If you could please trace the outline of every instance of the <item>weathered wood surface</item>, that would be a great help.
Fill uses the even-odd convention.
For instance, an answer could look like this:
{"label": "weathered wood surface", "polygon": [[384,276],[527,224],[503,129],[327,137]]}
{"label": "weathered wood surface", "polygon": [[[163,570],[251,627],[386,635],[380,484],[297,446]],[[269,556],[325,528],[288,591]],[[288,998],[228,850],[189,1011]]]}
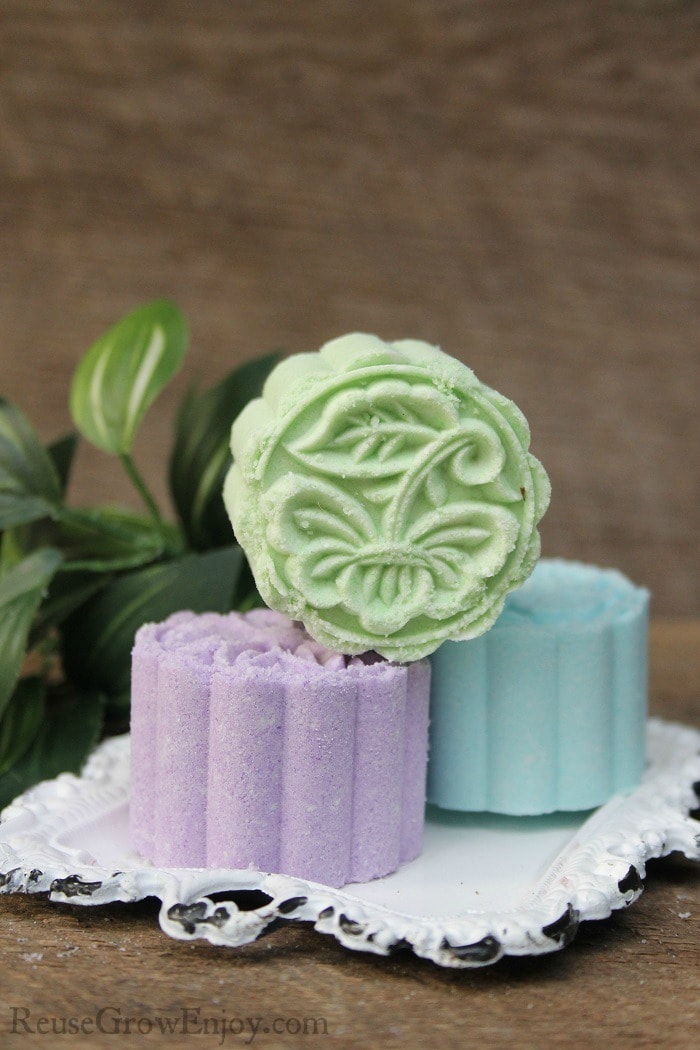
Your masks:
{"label": "weathered wood surface", "polygon": [[[551,472],[555,496],[543,527],[545,552],[617,565],[654,591],[655,611],[667,615],[700,614],[698,538],[700,531],[698,384],[698,37],[700,6],[691,0],[474,0],[288,3],[283,0],[153,0],[136,6],[112,0],[2,0],[0,21],[0,390],[25,406],[47,438],[69,426],[65,395],[76,358],[109,323],[145,298],[167,295],[181,302],[192,324],[193,346],[185,374],[153,410],[137,450],[149,479],[159,479],[177,397],[197,372],[213,380],[239,359],[279,346],[300,351],[351,329],[429,339],[469,362],[483,379],[519,401],[532,423],[535,450]],[[87,450],[75,499],[129,497],[118,471]]]}
{"label": "weathered wood surface", "polygon": [[[35,1031],[39,1018],[94,1018],[101,1007],[113,1008],[103,1016],[103,1027],[124,1026],[125,1018],[171,1018],[177,1027],[174,1036],[137,1035],[124,1045],[200,1045],[193,1033],[204,1018],[263,1019],[252,1045],[267,1048],[341,1046],[354,1047],[583,1046],[696,1048],[700,1018],[700,864],[673,857],[649,865],[645,892],[635,905],[603,922],[584,923],[574,943],[564,951],[535,959],[505,959],[489,969],[469,972],[444,971],[403,952],[387,960],[345,950],[333,940],[301,927],[282,928],[259,943],[233,950],[170,941],[158,928],[156,906],[150,902],[99,908],[55,905],[42,898],[0,897],[1,970],[0,1043],[9,1046],[48,1046],[51,1040]],[[654,714],[700,726],[700,621],[656,623],[652,632],[652,707]],[[291,1031],[305,1018],[326,1019],[328,1036],[297,1036]],[[65,1043],[108,1048],[117,1045],[114,1035],[90,1033]],[[279,1035],[263,1031],[281,1017],[292,1027]],[[201,1010],[191,1016],[189,1036],[182,1034],[182,1009]],[[241,1037],[227,1036],[224,1046],[244,1045],[252,1034],[249,1027]],[[219,1045],[217,1036],[202,1037],[201,1046]],[[19,1022],[23,1018],[33,1031],[28,1033]]]}

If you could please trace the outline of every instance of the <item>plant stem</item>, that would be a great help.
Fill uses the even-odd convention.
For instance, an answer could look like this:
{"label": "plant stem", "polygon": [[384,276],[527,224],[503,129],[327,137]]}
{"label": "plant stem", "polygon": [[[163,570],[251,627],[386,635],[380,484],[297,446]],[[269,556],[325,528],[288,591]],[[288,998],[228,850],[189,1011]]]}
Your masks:
{"label": "plant stem", "polygon": [[154,498],[137,468],[129,453],[121,453],[119,457],[126,472],[130,479],[141,496],[151,515],[157,527],[163,532],[164,526],[164,522]]}

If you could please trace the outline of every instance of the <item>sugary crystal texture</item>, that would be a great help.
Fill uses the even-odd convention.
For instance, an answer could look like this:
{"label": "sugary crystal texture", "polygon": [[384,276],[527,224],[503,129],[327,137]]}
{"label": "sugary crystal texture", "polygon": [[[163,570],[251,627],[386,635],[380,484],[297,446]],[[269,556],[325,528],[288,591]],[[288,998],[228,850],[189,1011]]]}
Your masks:
{"label": "sugary crystal texture", "polygon": [[430,666],[426,660],[407,667],[392,665],[372,653],[350,659],[324,648],[284,616],[262,608],[243,615],[177,613],[160,625],[147,624],[137,634],[133,654],[132,690],[130,839],[132,847],[159,866],[242,868],[279,872],[334,886],[381,877],[419,854],[423,840]]}
{"label": "sugary crystal texture", "polygon": [[539,556],[537,525],[549,501],[549,482],[541,465],[528,451],[530,430],[516,405],[480,382],[467,367],[436,348],[418,341],[384,342],[372,335],[349,335],[327,344],[317,353],[295,355],[279,364],[269,377],[261,397],[247,404],[232,429],[233,464],[223,494],[237,537],[248,557],[258,588],[269,606],[303,622],[312,637],[333,649],[350,654],[373,650],[394,661],[416,660],[435,650],[443,640],[472,638],[489,629],[501,611],[506,594],[527,579]]}

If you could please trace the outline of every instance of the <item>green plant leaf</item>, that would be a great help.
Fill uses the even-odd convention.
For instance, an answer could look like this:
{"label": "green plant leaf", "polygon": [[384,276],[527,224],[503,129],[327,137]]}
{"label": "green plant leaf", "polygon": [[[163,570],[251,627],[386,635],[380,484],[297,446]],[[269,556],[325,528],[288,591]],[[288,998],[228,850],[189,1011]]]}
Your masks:
{"label": "green plant leaf", "polygon": [[39,732],[43,720],[45,691],[42,681],[36,677],[29,677],[19,681],[11,697],[4,715],[0,721],[0,777],[14,766],[25,753]]}
{"label": "green plant leaf", "polygon": [[42,445],[27,419],[19,409],[4,399],[0,399],[0,529],[33,521],[45,516],[53,514],[62,497],[60,481],[50,455]]}
{"label": "green plant leaf", "polygon": [[[2,543],[0,547],[0,578],[4,577],[13,567],[33,552],[46,547],[58,547],[58,532],[56,522],[50,518],[44,517],[34,521],[7,529],[2,535]],[[61,508],[57,508],[56,514],[61,514]]]}
{"label": "green plant leaf", "polygon": [[48,446],[47,451],[52,461],[60,483],[61,494],[65,496],[69,481],[74,458],[78,442],[78,436],[74,431],[58,439]]}
{"label": "green plant leaf", "polygon": [[190,391],[183,401],[178,418],[175,441],[170,460],[169,478],[172,497],[189,543],[196,550],[229,545],[233,538],[232,528],[222,500],[222,490],[225,476],[231,461],[230,436],[233,421],[249,401],[260,395],[265,379],[282,355],[272,354],[248,362],[233,371],[214,387],[204,392]]}
{"label": "green plant leaf", "polygon": [[241,613],[245,613],[253,609],[264,608],[267,606],[254,584],[241,596],[239,601],[236,603],[236,607]]}
{"label": "green plant leaf", "polygon": [[179,610],[227,612],[231,606],[243,560],[241,548],[235,546],[206,553],[189,555],[158,565],[130,572],[116,578],[70,617],[63,626],[63,662],[68,677],[82,687],[96,688],[114,698],[123,698],[129,691],[131,654],[135,633],[143,623],[161,620]]}
{"label": "green plant leaf", "polygon": [[[35,549],[48,546],[58,546],[57,528],[53,519],[48,517],[40,517],[35,520],[4,529],[0,545],[0,578],[15,565]],[[78,440],[77,434],[70,433],[47,446],[46,451],[55,470],[61,496],[65,495]],[[66,509],[52,504],[51,514],[55,518]]]}
{"label": "green plant leaf", "polygon": [[138,426],[145,413],[162,389],[179,370],[186,350],[187,330],[184,318],[176,305],[166,301],[156,301],[136,309],[110,329],[96,341],[79,363],[73,379],[70,398],[72,416],[79,431],[94,445],[106,452],[118,455],[128,455]]}
{"label": "green plant leaf", "polygon": [[5,806],[20,793],[41,780],[53,778],[63,772],[78,773],[100,736],[104,720],[105,697],[97,691],[78,692],[65,686],[51,688],[47,697],[43,723],[33,742],[18,761],[0,777],[0,807]]}
{"label": "green plant leaf", "polygon": [[66,558],[62,567],[64,571],[73,572],[78,571],[109,572],[137,567],[157,560],[168,551],[182,551],[182,543],[178,528],[171,526],[156,526],[152,519],[118,508],[97,508],[86,510],[65,509],[60,513],[55,542]]}
{"label": "green plant leaf", "polygon": [[39,607],[35,616],[29,640],[30,647],[36,644],[39,639],[45,636],[48,630],[59,625],[113,579],[112,575],[108,573],[101,574],[87,571],[79,572],[63,572],[59,571],[50,582],[44,599]]}
{"label": "green plant leaf", "polygon": [[81,510],[61,506],[57,511],[55,520],[45,519],[5,531],[0,549],[0,578],[36,548],[50,546],[60,550],[64,558],[61,568],[62,573],[90,572],[95,573],[111,573],[137,567],[183,551],[182,531],[175,525],[166,523],[156,525],[152,519],[121,508],[100,507]]}
{"label": "green plant leaf", "polygon": [[50,581],[61,563],[61,555],[56,549],[44,548],[29,555],[7,572],[0,581],[0,716],[4,712],[19,675],[25,655],[27,641],[34,616],[41,602]]}
{"label": "green plant leaf", "polygon": [[0,580],[31,551],[32,525],[24,525],[6,529],[2,534],[2,540],[0,546]]}

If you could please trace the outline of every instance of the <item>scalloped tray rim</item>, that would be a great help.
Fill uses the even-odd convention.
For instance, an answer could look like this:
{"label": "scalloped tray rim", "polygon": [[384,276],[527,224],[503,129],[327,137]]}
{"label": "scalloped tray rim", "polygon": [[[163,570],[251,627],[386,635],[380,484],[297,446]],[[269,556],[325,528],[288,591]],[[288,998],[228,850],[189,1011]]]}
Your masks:
{"label": "scalloped tray rim", "polygon": [[[632,792],[614,797],[585,821],[520,908],[503,911],[464,911],[439,917],[418,917],[357,898],[349,888],[335,889],[289,876],[245,870],[157,869],[134,854],[125,855],[125,870],[113,871],[97,864],[86,850],[63,846],[58,840],[66,830],[105,818],[128,798],[128,734],[105,741],[93,752],[80,777],[69,774],[38,784],[13,801],[0,816],[0,893],[48,893],[50,901],[88,905],[137,901],[152,895],[162,900],[158,921],[166,934],[183,941],[202,938],[215,945],[236,947],[256,939],[284,921],[312,922],[318,932],[333,935],[344,947],[386,955],[403,947],[442,966],[464,968],[488,965],[504,955],[537,955],[563,948],[571,942],[581,921],[604,918],[635,901],[642,891],[647,860],[677,852],[700,861],[700,823],[690,815],[700,801],[700,730],[655,718],[648,721],[650,765],[641,784]],[[258,891],[271,899],[250,910],[238,910],[242,892]],[[231,899],[210,899],[228,893]]]}

